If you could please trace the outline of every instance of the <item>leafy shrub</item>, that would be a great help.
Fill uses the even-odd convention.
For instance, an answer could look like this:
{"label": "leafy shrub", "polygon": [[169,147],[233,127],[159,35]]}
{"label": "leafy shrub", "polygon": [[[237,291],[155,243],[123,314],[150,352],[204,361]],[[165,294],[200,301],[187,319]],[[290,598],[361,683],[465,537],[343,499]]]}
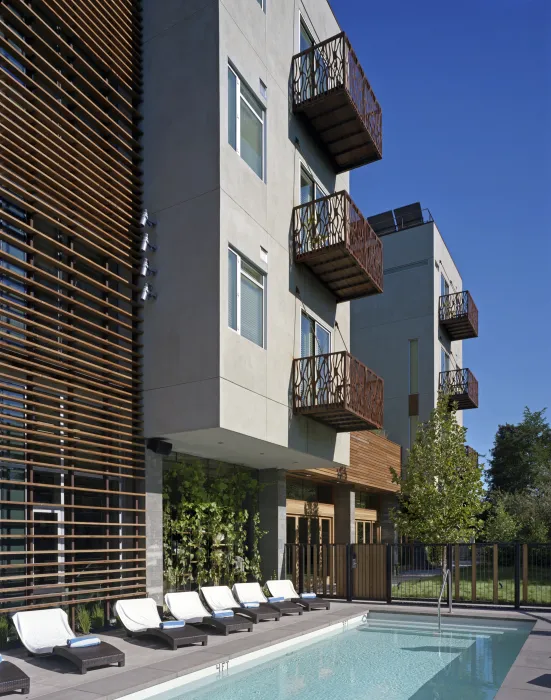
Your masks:
{"label": "leafy shrub", "polygon": [[3,648],[7,647],[9,630],[10,626],[8,618],[5,616],[0,616],[0,648]]}
{"label": "leafy shrub", "polygon": [[100,602],[93,604],[90,611],[91,625],[93,629],[100,629],[104,626],[105,622],[104,609]]}
{"label": "leafy shrub", "polygon": [[76,617],[78,628],[83,634],[89,634],[91,627],[91,617],[89,611],[85,605],[79,605],[76,610]]}

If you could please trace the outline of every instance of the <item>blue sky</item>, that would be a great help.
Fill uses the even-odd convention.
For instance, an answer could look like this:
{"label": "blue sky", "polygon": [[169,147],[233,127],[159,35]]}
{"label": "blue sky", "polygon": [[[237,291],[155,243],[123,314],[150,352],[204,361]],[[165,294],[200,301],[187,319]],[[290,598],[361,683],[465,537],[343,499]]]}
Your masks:
{"label": "blue sky", "polygon": [[480,409],[464,412],[469,444],[483,454],[490,450],[498,423],[520,421],[525,404],[534,410],[548,406],[551,411],[551,0],[464,0],[454,3],[443,0],[386,0],[380,3],[363,0],[332,0],[334,12],[350,40],[383,108],[384,160],[352,172],[351,195],[366,216],[417,201],[431,211],[463,277],[464,287],[471,291],[480,313],[479,339],[464,341],[464,365],[472,370],[479,381]]}

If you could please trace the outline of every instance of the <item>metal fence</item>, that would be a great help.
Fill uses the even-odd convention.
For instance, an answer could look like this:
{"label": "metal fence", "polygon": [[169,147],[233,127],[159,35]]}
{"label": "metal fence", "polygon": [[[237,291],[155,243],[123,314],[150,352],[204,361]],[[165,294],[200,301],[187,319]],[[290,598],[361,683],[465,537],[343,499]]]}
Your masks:
{"label": "metal fence", "polygon": [[511,606],[551,606],[551,544],[477,543],[476,544],[446,545],[403,544],[389,545],[365,544],[286,545],[286,574],[300,592],[313,591],[326,597],[383,600],[389,602],[436,602],[440,593],[443,567],[451,570],[451,595],[454,602]]}

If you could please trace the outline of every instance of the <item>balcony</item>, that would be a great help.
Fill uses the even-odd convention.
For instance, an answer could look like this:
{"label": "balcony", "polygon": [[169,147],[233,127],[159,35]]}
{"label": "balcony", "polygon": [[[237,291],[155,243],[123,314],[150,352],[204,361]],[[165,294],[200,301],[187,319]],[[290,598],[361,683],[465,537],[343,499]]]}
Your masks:
{"label": "balcony", "polygon": [[326,287],[330,289],[339,302],[381,293],[383,289],[383,248],[381,242],[345,190],[293,208],[293,217],[294,258],[296,262],[306,264]]}
{"label": "balcony", "polygon": [[467,409],[478,408],[478,383],[472,372],[468,369],[458,369],[440,373],[440,391],[449,395],[450,404],[456,403],[459,410]]}
{"label": "balcony", "polygon": [[324,146],[333,162],[336,172],[342,172],[382,159],[382,115],[381,108],[362,69],[346,35],[341,33],[294,56],[292,60],[292,85],[293,113],[303,114],[312,129]]}
{"label": "balcony", "polygon": [[332,353],[295,359],[293,370],[293,410],[295,414],[306,415],[334,428],[338,432],[347,432],[381,428],[383,421],[383,401],[384,381],[346,351]]}
{"label": "balcony", "polygon": [[451,340],[461,340],[478,337],[478,310],[468,290],[460,292],[441,296],[439,304],[439,318],[441,326],[445,328]]}
{"label": "balcony", "polygon": [[478,465],[479,463],[479,453],[471,447],[467,445],[468,446],[465,446],[466,455],[474,462]]}

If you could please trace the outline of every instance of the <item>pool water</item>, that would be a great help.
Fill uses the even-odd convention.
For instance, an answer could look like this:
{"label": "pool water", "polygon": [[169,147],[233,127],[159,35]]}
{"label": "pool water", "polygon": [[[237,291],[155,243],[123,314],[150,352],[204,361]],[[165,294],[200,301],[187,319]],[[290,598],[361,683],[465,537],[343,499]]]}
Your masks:
{"label": "pool water", "polygon": [[222,676],[183,686],[179,689],[152,696],[150,700],[341,700],[489,700],[494,697],[532,628],[532,623],[459,618],[443,620],[442,632],[439,636],[434,617],[383,613],[370,613],[367,622],[301,647],[296,646],[275,658],[265,657],[251,666],[232,669]]}

